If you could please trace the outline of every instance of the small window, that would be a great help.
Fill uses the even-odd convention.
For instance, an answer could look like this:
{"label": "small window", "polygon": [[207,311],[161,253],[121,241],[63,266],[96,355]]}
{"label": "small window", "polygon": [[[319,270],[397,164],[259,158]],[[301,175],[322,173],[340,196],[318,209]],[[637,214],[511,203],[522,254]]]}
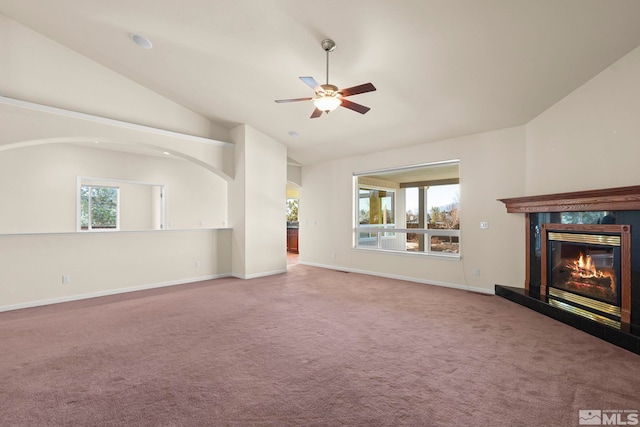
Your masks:
{"label": "small window", "polygon": [[151,183],[113,178],[83,177],[78,175],[77,179],[76,220],[76,231],[127,231],[150,230],[162,230],[166,221],[166,185],[158,183]]}
{"label": "small window", "polygon": [[115,187],[101,186],[81,185],[80,190],[80,226],[81,230],[118,230],[119,226],[119,188]]}
{"label": "small window", "polygon": [[389,227],[394,225],[395,209],[395,191],[391,189],[385,189],[373,188],[366,186],[359,187],[359,224],[362,225],[372,224]]}

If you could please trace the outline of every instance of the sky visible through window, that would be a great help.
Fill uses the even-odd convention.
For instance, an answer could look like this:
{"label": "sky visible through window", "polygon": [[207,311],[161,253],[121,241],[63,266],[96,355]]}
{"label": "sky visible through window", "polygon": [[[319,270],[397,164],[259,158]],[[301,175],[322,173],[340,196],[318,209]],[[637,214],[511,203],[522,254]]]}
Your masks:
{"label": "sky visible through window", "polygon": [[[443,207],[454,203],[459,197],[457,190],[458,188],[458,184],[453,185],[431,186],[428,191],[427,204],[427,212],[429,212],[432,207]],[[418,188],[406,188],[406,210],[415,214],[419,213]]]}

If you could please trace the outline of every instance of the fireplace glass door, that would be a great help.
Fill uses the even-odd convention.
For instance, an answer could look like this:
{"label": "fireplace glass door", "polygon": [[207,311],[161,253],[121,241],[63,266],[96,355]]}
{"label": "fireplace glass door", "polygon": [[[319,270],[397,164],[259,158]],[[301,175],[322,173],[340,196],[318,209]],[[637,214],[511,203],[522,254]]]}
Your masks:
{"label": "fireplace glass door", "polygon": [[630,319],[630,229],[629,225],[595,224],[556,224],[548,223],[541,225],[542,233],[541,252],[541,294],[548,299],[549,304],[562,309],[619,329],[622,323],[628,324]]}
{"label": "fireplace glass door", "polygon": [[554,237],[549,235],[549,286],[569,292],[617,306],[620,306],[620,286],[619,282],[620,260],[619,236],[598,236],[603,243],[612,240],[618,240],[618,245],[598,244],[591,244],[579,241],[593,239],[591,235],[576,234],[562,233],[566,236],[560,237],[578,241],[550,240]]}

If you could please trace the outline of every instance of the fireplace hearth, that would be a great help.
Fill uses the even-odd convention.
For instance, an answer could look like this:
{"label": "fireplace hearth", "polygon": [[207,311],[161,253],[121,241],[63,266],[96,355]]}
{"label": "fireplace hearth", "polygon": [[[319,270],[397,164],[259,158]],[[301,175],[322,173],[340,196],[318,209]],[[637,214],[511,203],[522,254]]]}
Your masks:
{"label": "fireplace hearth", "polygon": [[524,213],[526,222],[526,275],[523,288],[496,285],[496,294],[578,328],[636,353],[640,354],[640,186],[504,199],[499,199],[506,205],[508,213]]}

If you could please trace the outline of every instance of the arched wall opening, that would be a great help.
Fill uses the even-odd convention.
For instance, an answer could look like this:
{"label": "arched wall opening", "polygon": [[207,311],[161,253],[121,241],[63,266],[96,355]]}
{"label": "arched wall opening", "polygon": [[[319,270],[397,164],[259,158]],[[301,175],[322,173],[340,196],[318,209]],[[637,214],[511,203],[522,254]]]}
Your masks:
{"label": "arched wall opening", "polygon": [[78,179],[82,177],[97,182],[121,184],[130,197],[121,201],[125,207],[128,202],[130,215],[119,230],[126,231],[149,229],[140,218],[144,216],[144,188],[151,189],[151,185],[165,187],[166,220],[162,229],[227,228],[228,202],[228,176],[212,166],[190,156],[147,144],[129,145],[112,141],[97,142],[78,138],[57,138],[48,140],[28,141],[0,146],[0,194],[4,207],[0,213],[0,234],[60,233],[78,231]]}

